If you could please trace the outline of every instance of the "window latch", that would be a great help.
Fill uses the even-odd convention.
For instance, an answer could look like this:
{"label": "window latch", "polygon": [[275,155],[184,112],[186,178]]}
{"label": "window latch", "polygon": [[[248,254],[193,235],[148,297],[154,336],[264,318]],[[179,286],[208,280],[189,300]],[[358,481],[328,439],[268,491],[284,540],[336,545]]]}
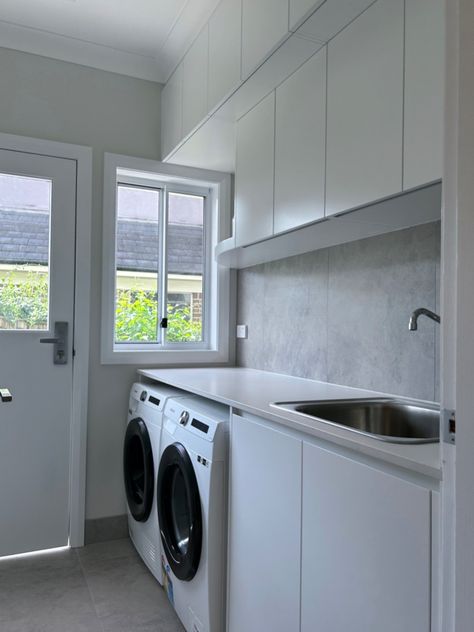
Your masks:
{"label": "window latch", "polygon": [[160,322],[160,327],[164,329],[166,329],[168,326],[168,318],[162,318]]}

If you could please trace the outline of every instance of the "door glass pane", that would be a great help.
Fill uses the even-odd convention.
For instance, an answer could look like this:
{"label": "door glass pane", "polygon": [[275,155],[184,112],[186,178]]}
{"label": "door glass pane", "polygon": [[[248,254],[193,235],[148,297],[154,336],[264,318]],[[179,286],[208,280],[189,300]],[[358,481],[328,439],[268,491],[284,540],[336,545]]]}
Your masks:
{"label": "door glass pane", "polygon": [[116,281],[115,332],[116,343],[158,342],[158,310],[159,224],[160,190],[126,185],[119,185],[117,191]]}
{"label": "door glass pane", "polygon": [[52,182],[45,179],[0,173],[0,330],[35,330],[48,329],[49,317],[49,270]]}
{"label": "door glass pane", "polygon": [[202,341],[203,331],[203,283],[204,261],[204,210],[205,198],[201,196],[185,194],[170,193],[168,200],[168,222],[167,245],[168,272],[167,285],[168,294],[167,298],[168,324],[166,336],[168,342],[197,342]]}

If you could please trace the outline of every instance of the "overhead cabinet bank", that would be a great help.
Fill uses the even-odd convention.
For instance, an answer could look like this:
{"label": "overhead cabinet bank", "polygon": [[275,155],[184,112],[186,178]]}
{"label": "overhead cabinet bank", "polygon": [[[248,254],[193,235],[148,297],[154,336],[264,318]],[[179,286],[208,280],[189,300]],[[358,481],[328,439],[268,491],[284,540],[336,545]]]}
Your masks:
{"label": "overhead cabinet bank", "polygon": [[236,246],[244,246],[320,219],[341,213],[440,180],[442,175],[443,103],[443,1],[403,0],[378,0],[335,37],[272,93],[237,121],[237,148],[235,206]]}

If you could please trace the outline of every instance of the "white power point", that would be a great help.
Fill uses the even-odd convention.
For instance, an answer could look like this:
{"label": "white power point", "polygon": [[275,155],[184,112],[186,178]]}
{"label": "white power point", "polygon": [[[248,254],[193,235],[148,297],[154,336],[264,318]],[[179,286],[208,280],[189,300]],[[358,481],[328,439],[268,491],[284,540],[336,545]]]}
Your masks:
{"label": "white power point", "polygon": [[242,339],[247,339],[248,337],[248,326],[246,325],[237,325],[237,332],[236,334],[237,338]]}

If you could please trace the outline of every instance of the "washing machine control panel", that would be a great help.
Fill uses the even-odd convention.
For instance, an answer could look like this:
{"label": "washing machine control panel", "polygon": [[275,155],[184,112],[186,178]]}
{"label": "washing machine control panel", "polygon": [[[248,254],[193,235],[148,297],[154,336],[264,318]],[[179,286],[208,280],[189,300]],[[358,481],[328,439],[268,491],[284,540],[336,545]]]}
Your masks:
{"label": "washing machine control panel", "polygon": [[181,413],[181,414],[179,418],[179,424],[182,426],[186,426],[189,420],[189,412],[185,410]]}

